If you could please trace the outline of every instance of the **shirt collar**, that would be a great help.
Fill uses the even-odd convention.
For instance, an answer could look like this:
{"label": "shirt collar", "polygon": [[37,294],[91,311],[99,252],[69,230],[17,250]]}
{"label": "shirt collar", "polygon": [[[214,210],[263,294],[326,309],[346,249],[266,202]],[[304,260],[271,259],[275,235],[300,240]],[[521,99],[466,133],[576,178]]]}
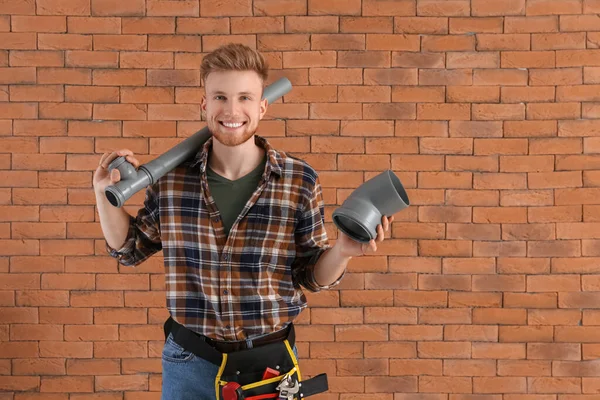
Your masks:
{"label": "shirt collar", "polygon": [[[266,177],[267,179],[271,172],[275,173],[279,178],[282,174],[283,164],[283,159],[280,153],[272,147],[272,145],[264,138],[255,134],[254,139],[257,145],[265,150],[267,156],[266,171]],[[192,161],[190,166],[192,167],[199,166],[201,173],[204,174],[206,169],[208,154],[212,146],[214,137],[210,136],[208,140],[204,143]]]}

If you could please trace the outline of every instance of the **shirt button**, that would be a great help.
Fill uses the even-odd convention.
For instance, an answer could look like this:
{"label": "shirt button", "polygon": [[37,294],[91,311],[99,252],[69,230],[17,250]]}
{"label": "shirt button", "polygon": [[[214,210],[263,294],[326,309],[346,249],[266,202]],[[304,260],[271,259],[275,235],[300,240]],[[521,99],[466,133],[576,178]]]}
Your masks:
{"label": "shirt button", "polygon": [[229,293],[228,290],[224,290],[223,293],[223,294],[227,295]]}
{"label": "shirt button", "polygon": [[227,330],[228,329],[231,329],[231,326],[230,325],[226,325]]}
{"label": "shirt button", "polygon": [[223,257],[224,260],[227,261],[229,260],[229,255],[227,254],[226,253]]}
{"label": "shirt button", "polygon": [[215,222],[219,222],[220,221],[220,217],[216,216],[218,217],[214,217],[213,220]]}

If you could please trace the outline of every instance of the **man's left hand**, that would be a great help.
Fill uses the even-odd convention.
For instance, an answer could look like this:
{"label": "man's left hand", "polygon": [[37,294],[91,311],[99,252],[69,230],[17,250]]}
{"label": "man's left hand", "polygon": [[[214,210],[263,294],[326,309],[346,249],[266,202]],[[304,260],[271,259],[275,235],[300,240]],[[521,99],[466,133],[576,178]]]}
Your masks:
{"label": "man's left hand", "polygon": [[377,251],[377,244],[383,241],[385,237],[385,232],[388,232],[394,217],[392,216],[388,218],[384,215],[381,222],[377,227],[377,237],[369,242],[367,243],[361,243],[354,240],[340,230],[338,230],[338,238],[335,245],[338,249],[340,254],[346,257],[350,257],[366,255],[374,253]]}

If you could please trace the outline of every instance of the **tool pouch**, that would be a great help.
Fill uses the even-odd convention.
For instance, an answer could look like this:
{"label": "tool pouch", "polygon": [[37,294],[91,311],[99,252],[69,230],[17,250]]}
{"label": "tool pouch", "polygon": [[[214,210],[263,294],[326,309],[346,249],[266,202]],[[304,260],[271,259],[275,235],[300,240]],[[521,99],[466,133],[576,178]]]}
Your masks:
{"label": "tool pouch", "polygon": [[[321,374],[303,381],[297,359],[292,349],[295,339],[294,328],[291,324],[287,335],[284,339],[252,348],[223,353],[217,350],[188,329],[169,318],[164,325],[165,338],[171,333],[175,342],[187,350],[219,367],[215,382],[215,392],[217,400],[250,400],[277,399],[280,394],[285,394],[283,398],[296,400],[327,391],[328,387],[326,374]],[[281,392],[278,388],[284,378],[293,390]],[[280,374],[263,380],[263,376],[268,367]],[[230,389],[235,386],[235,394],[233,397]]]}
{"label": "tool pouch", "polygon": [[[298,362],[289,342],[286,338],[284,341],[269,344],[255,348],[242,350],[231,353],[224,353],[222,363],[216,378],[215,387],[218,400],[227,400],[223,390],[229,382],[235,382],[241,386],[238,390],[238,399],[247,399],[257,396],[261,398],[278,398],[279,391],[277,387],[285,376],[290,376],[293,382],[301,382],[301,376]],[[278,371],[280,375],[264,380],[262,379],[264,372],[268,368]]]}

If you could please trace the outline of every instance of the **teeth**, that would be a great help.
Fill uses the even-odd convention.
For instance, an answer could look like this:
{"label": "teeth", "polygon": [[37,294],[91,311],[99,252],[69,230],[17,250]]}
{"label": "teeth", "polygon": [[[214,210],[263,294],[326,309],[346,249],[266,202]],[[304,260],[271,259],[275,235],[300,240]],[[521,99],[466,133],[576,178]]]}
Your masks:
{"label": "teeth", "polygon": [[223,122],[223,125],[230,128],[237,128],[243,125],[243,123],[231,123]]}

